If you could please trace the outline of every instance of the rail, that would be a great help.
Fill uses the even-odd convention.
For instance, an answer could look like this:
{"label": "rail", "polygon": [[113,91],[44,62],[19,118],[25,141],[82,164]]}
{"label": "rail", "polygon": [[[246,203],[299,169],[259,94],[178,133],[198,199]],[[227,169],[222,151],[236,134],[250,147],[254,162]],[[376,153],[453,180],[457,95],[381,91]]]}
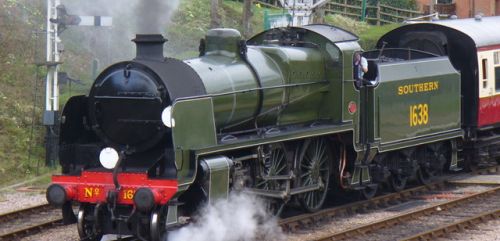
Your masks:
{"label": "rail", "polygon": [[304,214],[284,219],[283,219],[278,223],[285,232],[294,232],[313,224],[318,221],[323,221],[331,219],[335,217],[354,213],[376,207],[385,207],[390,206],[390,203],[401,202],[409,199],[413,196],[417,195],[421,193],[430,191],[445,187],[445,181],[438,181],[428,185],[420,186],[404,190],[400,192],[387,194],[385,195],[376,197],[369,200],[361,201],[356,202],[337,207],[322,210],[318,212],[309,214]]}
{"label": "rail", "polygon": [[500,217],[500,209],[496,210],[482,213],[473,217],[462,220],[448,225],[444,225],[440,227],[427,231],[420,233],[408,238],[407,238],[402,241],[411,241],[430,240],[434,240],[440,237],[446,236],[448,234],[454,232],[459,232],[465,230],[466,228],[470,228],[480,223],[483,223],[490,220],[499,219]]}
{"label": "rail", "polygon": [[[313,240],[321,241],[332,240],[340,240],[354,237],[378,231],[378,230],[390,227],[410,221],[420,217],[433,215],[442,211],[450,209],[490,196],[500,194],[500,187],[496,187],[488,190],[473,194],[467,196],[442,203],[435,204],[425,208],[391,217],[378,221],[373,222],[366,225],[357,226],[345,231],[329,234]],[[421,236],[425,236],[434,230],[430,230],[409,238],[411,240],[417,239]],[[467,222],[469,218],[465,220],[458,222],[459,223]],[[447,227],[441,227],[440,230]]]}
{"label": "rail", "polygon": [[22,215],[25,215],[34,213],[38,213],[54,209],[53,207],[48,204],[41,204],[43,205],[39,205],[19,210],[17,210],[2,214],[0,214],[0,224],[2,224],[9,221],[14,219]]}
{"label": "rail", "polygon": [[[55,212],[56,209],[47,204],[40,205],[23,209],[14,211],[0,215],[0,240],[17,240],[23,237],[27,236],[32,235],[45,230],[49,228],[59,226],[62,222],[62,218],[57,217],[49,218],[48,222],[45,216],[41,221],[37,222],[30,220],[26,222],[20,222],[18,220],[26,219],[28,217],[40,215],[48,216],[47,213],[50,212]],[[21,223],[22,227],[16,227]],[[14,223],[10,225],[9,223]],[[57,214],[60,216],[60,213]]]}

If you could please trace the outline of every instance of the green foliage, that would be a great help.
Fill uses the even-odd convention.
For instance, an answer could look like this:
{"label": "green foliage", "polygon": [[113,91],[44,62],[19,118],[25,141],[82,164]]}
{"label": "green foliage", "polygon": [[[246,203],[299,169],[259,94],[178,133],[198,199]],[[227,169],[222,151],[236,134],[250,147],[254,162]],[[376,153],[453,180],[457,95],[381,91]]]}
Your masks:
{"label": "green foliage", "polygon": [[325,18],[325,23],[340,27],[346,30],[354,33],[359,36],[360,40],[358,41],[363,49],[368,50],[374,49],[379,38],[384,34],[401,25],[397,24],[390,24],[379,26],[368,25],[366,22],[357,21],[340,15],[326,15]]}
{"label": "green foliage", "polygon": [[386,33],[400,26],[400,24],[386,24],[388,25],[375,26],[371,26],[359,34],[360,40],[359,42],[362,48],[366,50],[370,50],[375,48],[377,43],[378,39]]}
{"label": "green foliage", "polygon": [[328,24],[342,28],[346,30],[354,33],[358,35],[363,32],[364,32],[371,27],[365,22],[357,21],[351,18],[345,17],[344,16],[335,14],[335,15],[330,14],[325,16],[325,22]]}
{"label": "green foliage", "polygon": [[[173,16],[172,23],[167,30],[167,36],[170,40],[167,44],[167,50],[170,55],[183,59],[191,58],[198,55],[199,42],[204,36],[206,31],[210,29],[210,1],[204,0],[182,0],[176,14]],[[222,22],[220,27],[234,28],[242,32],[242,20],[243,4],[239,2],[225,0],[219,10],[219,13],[222,18]],[[254,6],[253,9],[252,27],[253,33],[257,33],[263,31],[263,18],[265,9]]]}
{"label": "green foliage", "polygon": [[181,1],[178,12],[173,16],[172,23],[167,30],[167,36],[169,40],[167,44],[167,51],[174,55],[178,55],[184,52],[192,51],[198,48],[199,42],[196,40],[200,40],[209,27],[210,19],[209,7],[210,1],[202,0],[192,0],[190,1]]}
{"label": "green foliage", "polygon": [[[42,68],[37,68],[33,63],[38,62],[34,55],[42,56],[41,51],[35,51],[37,36],[33,33],[42,29],[45,22],[43,11],[45,5],[41,1],[19,0],[6,0],[0,2],[0,183],[5,184],[12,181],[33,176],[36,172],[38,162],[43,163],[44,152],[43,145],[43,128],[41,124],[41,117],[43,105],[43,82],[42,77],[46,74]],[[35,81],[37,74],[40,78]]]}

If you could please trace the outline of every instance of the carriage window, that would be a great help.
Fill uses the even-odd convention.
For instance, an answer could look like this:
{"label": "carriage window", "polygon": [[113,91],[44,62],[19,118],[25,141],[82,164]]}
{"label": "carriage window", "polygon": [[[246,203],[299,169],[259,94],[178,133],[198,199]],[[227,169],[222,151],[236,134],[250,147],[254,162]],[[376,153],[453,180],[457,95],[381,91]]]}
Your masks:
{"label": "carriage window", "polygon": [[496,51],[495,53],[494,51],[494,64],[496,65],[500,64],[500,58],[499,54],[500,56],[500,51]]}
{"label": "carriage window", "polygon": [[482,75],[483,79],[487,79],[487,65],[488,63],[487,59],[482,59]]}
{"label": "carriage window", "polygon": [[496,92],[500,92],[500,67],[496,67],[495,70],[495,86]]}

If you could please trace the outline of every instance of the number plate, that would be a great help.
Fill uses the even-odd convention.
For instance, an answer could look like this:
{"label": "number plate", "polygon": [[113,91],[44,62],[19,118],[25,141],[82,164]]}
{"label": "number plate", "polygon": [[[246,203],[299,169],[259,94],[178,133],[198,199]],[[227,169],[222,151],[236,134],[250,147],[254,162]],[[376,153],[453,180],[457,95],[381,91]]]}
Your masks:
{"label": "number plate", "polygon": [[410,127],[418,126],[423,125],[427,125],[429,121],[429,109],[428,104],[417,104],[415,105],[410,105],[410,109],[409,116]]}
{"label": "number plate", "polygon": [[135,193],[135,189],[122,189],[120,194],[123,201],[124,200],[132,200],[134,196]]}

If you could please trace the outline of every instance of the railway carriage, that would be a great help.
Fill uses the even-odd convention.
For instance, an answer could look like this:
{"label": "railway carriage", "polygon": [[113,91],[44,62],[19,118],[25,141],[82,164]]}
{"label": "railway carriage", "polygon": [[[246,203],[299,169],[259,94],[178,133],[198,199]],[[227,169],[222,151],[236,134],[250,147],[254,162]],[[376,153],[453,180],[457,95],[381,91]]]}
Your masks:
{"label": "railway carriage", "polygon": [[[98,76],[88,96],[71,97],[62,114],[60,149],[61,175],[53,175],[53,184],[47,189],[47,198],[50,203],[63,209],[65,223],[77,222],[80,236],[88,240],[98,240],[104,234],[129,234],[151,240],[159,240],[169,230],[179,226],[183,216],[191,216],[202,203],[228,197],[229,191],[241,191],[257,195],[267,200],[269,210],[278,215],[287,204],[299,204],[308,212],[320,210],[330,191],[339,190],[358,192],[365,198],[372,198],[382,184],[399,192],[412,178],[425,184],[444,170],[456,170],[461,159],[461,148],[472,148],[476,143],[467,127],[470,86],[463,81],[471,74],[456,66],[457,57],[428,49],[404,45],[398,39],[399,31],[405,31],[410,35],[421,28],[404,26],[384,36],[377,50],[362,53],[368,59],[369,69],[362,80],[355,80],[353,73],[353,54],[361,50],[357,36],[340,28],[324,25],[270,29],[244,42],[238,31],[230,29],[211,29],[200,43],[200,57],[183,61],[163,57],[164,38],[159,35],[137,35],[137,55],[135,59],[111,65]],[[72,201],[81,204],[76,218],[71,207]],[[491,25],[499,20],[487,21]]]}

